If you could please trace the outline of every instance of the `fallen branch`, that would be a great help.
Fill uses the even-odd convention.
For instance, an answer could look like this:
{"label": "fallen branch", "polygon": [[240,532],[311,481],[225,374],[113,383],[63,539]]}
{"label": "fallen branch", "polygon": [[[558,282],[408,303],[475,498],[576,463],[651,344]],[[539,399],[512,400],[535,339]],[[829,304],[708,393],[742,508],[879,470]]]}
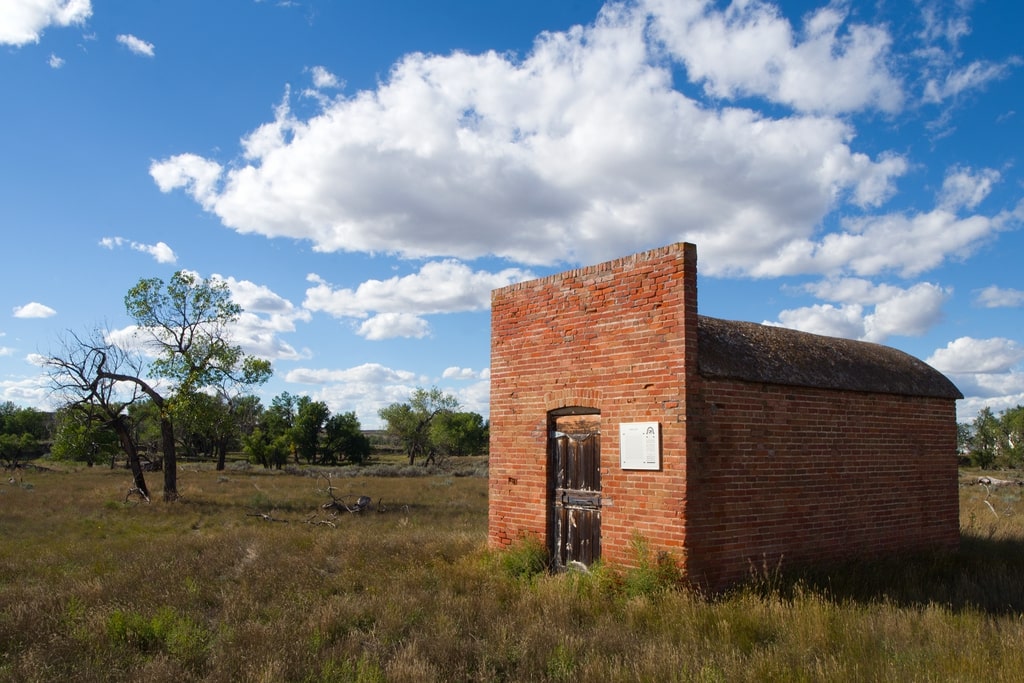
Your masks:
{"label": "fallen branch", "polygon": [[[321,509],[330,510],[337,512],[361,513],[372,508],[372,500],[369,496],[363,495],[358,497],[353,505],[349,506],[342,498],[336,496],[334,492],[335,488],[332,484],[332,480],[330,475],[326,473],[320,473],[319,477],[325,478],[326,484],[325,491],[331,500],[321,505]],[[378,500],[378,511],[382,512],[386,510]]]}
{"label": "fallen branch", "polygon": [[265,521],[274,522],[288,523],[288,520],[283,519],[279,519],[272,516],[272,513],[266,513],[255,512],[251,513],[248,513],[247,516],[258,517],[265,520]]}
{"label": "fallen branch", "polygon": [[1024,481],[1018,479],[1016,480],[1010,480],[1002,479],[986,476],[982,476],[977,479],[978,484],[986,487],[993,486],[1009,486],[1011,485],[1024,486]]}
{"label": "fallen branch", "polygon": [[132,487],[127,490],[124,502],[127,503],[131,497],[131,496],[136,495],[147,503],[151,502],[149,497],[147,496],[145,492],[138,487]]}
{"label": "fallen branch", "polygon": [[1024,482],[1017,480],[1007,480],[994,478],[985,476],[978,478],[977,483],[986,489],[986,497],[982,501],[990,510],[997,519],[1001,517],[989,500],[991,494],[992,487],[1001,487],[1013,485],[1024,485]]}
{"label": "fallen branch", "polygon": [[316,519],[318,513],[315,513],[305,520],[306,524],[314,525],[318,525],[329,526],[332,528],[336,528],[337,525],[331,520],[323,519]]}

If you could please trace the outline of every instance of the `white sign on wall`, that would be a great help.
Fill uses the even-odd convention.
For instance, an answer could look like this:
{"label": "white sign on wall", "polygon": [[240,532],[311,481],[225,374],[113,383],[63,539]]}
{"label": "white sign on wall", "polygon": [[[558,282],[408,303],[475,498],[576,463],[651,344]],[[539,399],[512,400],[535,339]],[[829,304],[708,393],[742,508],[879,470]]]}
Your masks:
{"label": "white sign on wall", "polygon": [[648,470],[659,470],[661,466],[661,453],[660,422],[640,422],[638,423],[621,423],[619,428],[620,434],[620,468],[625,469]]}

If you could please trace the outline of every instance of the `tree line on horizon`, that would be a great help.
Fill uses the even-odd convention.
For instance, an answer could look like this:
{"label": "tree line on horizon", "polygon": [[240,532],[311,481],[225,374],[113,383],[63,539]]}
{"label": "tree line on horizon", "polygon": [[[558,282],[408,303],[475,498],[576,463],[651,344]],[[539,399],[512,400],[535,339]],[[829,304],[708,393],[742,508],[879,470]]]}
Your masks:
{"label": "tree line on horizon", "polygon": [[[331,414],[325,403],[283,392],[265,408],[255,395],[241,395],[230,400],[222,396],[201,394],[194,398],[187,410],[178,410],[177,445],[188,459],[216,461],[220,470],[228,453],[242,451],[251,462],[265,467],[283,467],[287,462],[328,465],[364,463],[374,448],[403,452],[412,464],[420,457],[425,465],[444,457],[487,453],[489,423],[477,413],[459,411],[457,399],[436,389],[417,388],[406,403],[393,403],[378,413],[384,423],[383,430],[364,430],[354,412]],[[65,405],[54,414],[8,401],[0,403],[0,459],[6,467],[49,453],[54,459],[83,462],[90,466],[125,455],[115,431],[103,428],[95,414]],[[997,412],[984,407],[972,421],[958,423],[958,454],[962,463],[985,469],[1024,469],[1024,405]],[[127,406],[125,417],[143,460],[160,450],[158,407],[145,399]]]}
{"label": "tree line on horizon", "polygon": [[[62,350],[44,361],[54,391],[62,400],[55,416],[8,402],[0,405],[0,457],[9,468],[20,460],[39,455],[40,445],[50,437],[52,457],[94,463],[123,454],[133,475],[135,489],[149,499],[144,470],[157,468],[163,471],[163,499],[177,499],[177,461],[179,449],[187,458],[212,458],[222,470],[228,453],[240,449],[256,465],[281,468],[289,461],[314,465],[363,464],[373,449],[354,411],[332,414],[324,402],[283,392],[266,407],[248,390],[267,381],[273,372],[269,361],[245,353],[230,340],[229,330],[242,314],[241,306],[233,302],[226,282],[201,278],[186,271],[177,271],[167,283],[157,278],[142,279],[124,296],[124,305],[137,330],[133,344],[115,344],[109,331],[97,329],[82,337],[74,333],[61,340]],[[477,413],[461,411],[458,400],[435,387],[415,389],[407,402],[394,403],[378,411],[387,436],[410,461],[431,464],[444,457],[486,452],[490,425]],[[967,463],[983,468],[1024,468],[1024,405],[997,413],[985,407],[972,422],[958,424],[958,456]]]}
{"label": "tree line on horizon", "polygon": [[[179,459],[215,462],[218,470],[224,469],[228,453],[242,453],[251,464],[280,469],[288,463],[326,466],[365,464],[375,450],[404,453],[412,464],[419,456],[425,465],[450,456],[486,454],[489,426],[479,413],[458,411],[458,401],[436,389],[415,389],[407,403],[394,403],[379,411],[385,423],[382,430],[364,430],[355,412],[332,413],[325,402],[283,392],[273,398],[269,406],[264,406],[258,397],[247,393],[229,400],[222,396],[198,394],[187,407],[179,406],[174,423]],[[89,411],[64,406],[55,413],[19,407],[9,402],[0,405],[0,454],[8,464],[48,454],[53,460],[84,463],[88,466],[109,463],[114,466],[126,455],[114,430],[103,428]],[[128,405],[125,417],[145,471],[161,468],[159,410],[152,401],[144,400]]]}
{"label": "tree line on horizon", "polygon": [[[158,278],[141,279],[124,296],[124,306],[136,329],[130,343],[117,342],[109,330],[97,328],[82,336],[71,331],[60,340],[60,350],[46,358],[45,365],[53,392],[61,401],[55,415],[6,403],[0,413],[0,455],[11,468],[21,460],[40,455],[40,445],[48,442],[51,457],[85,462],[90,465],[123,455],[133,476],[133,491],[148,500],[150,496],[145,471],[162,470],[164,501],[176,500],[178,456],[214,459],[221,470],[229,452],[242,451],[250,461],[265,467],[282,467],[287,462],[323,465],[364,463],[371,453],[371,443],[354,412],[332,414],[324,402],[283,392],[265,408],[250,389],[267,381],[273,372],[269,361],[247,354],[231,340],[230,330],[243,311],[232,299],[227,283],[178,270],[167,283]],[[380,411],[388,436],[404,449],[411,463],[422,455],[429,464],[441,455],[470,453],[485,447],[487,425],[478,414],[459,412],[458,400],[435,389],[414,391],[408,403],[397,403]]]}

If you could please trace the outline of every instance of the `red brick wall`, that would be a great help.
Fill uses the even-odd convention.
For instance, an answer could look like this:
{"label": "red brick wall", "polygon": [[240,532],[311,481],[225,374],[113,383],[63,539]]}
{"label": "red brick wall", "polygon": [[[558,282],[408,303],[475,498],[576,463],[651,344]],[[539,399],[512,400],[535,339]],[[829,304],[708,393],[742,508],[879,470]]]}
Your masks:
{"label": "red brick wall", "polygon": [[955,548],[959,542],[955,402],[949,399],[919,398],[757,384],[739,381],[707,380],[702,384],[704,439],[688,480],[692,504],[687,518],[691,579],[717,586],[742,578],[751,570],[774,569],[781,564],[827,563],[850,558],[937,548]]}
{"label": "red brick wall", "polygon": [[[631,537],[638,532],[655,548],[683,548],[684,536],[687,384],[694,375],[696,346],[696,250],[692,244],[680,244],[496,290],[492,296],[490,495],[489,533],[492,546],[506,546],[524,533],[546,538],[548,411],[568,406],[587,406],[601,410],[602,470],[602,543],[604,560],[628,563]],[[662,425],[662,470],[657,473],[619,469],[619,423],[657,421]]]}

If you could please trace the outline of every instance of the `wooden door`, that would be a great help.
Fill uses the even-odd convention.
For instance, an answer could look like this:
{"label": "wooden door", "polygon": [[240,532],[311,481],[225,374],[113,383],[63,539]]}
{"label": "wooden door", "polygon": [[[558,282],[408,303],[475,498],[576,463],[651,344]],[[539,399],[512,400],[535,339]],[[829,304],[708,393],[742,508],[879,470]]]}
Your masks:
{"label": "wooden door", "polygon": [[569,433],[553,430],[549,438],[550,501],[551,505],[549,541],[552,561],[556,569],[562,569],[575,562],[588,566],[601,557],[601,492],[600,469],[600,433],[596,430],[580,433]]}

